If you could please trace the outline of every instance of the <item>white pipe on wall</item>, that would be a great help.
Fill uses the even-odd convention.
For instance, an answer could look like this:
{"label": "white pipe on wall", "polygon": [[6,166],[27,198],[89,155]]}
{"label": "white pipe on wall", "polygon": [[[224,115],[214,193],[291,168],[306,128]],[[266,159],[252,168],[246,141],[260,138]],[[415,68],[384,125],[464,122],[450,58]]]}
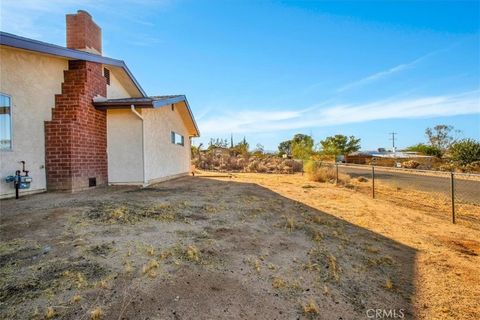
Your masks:
{"label": "white pipe on wall", "polygon": [[132,103],[131,108],[131,110],[137,117],[141,119],[142,123],[142,151],[143,171],[143,183],[145,187],[148,183],[146,175],[146,164],[145,145],[145,137],[144,120],[143,116],[136,110],[134,105]]}

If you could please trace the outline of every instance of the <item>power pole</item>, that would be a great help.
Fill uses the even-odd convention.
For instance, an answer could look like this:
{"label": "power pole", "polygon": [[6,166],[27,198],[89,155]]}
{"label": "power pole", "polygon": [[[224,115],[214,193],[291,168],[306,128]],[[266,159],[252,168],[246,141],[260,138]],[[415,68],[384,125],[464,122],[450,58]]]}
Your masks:
{"label": "power pole", "polygon": [[392,133],[389,133],[392,137],[389,139],[392,140],[392,151],[395,152],[395,135],[399,134],[395,132],[390,132]]}

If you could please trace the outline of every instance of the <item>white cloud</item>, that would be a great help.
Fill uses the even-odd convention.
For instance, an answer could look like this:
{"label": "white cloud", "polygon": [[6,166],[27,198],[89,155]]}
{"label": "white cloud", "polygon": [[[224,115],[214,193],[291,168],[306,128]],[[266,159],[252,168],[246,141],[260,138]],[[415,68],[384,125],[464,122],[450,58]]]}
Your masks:
{"label": "white cloud", "polygon": [[202,132],[253,132],[264,131],[259,129],[258,126],[264,124],[271,124],[276,122],[280,122],[298,118],[302,115],[302,111],[259,111],[245,110],[227,114],[217,117],[208,117],[208,115],[204,116],[200,121],[200,127]]}
{"label": "white cloud", "polygon": [[480,89],[455,95],[433,96],[398,100],[394,99],[383,100],[370,103],[353,105],[351,104],[331,105],[320,107],[313,107],[301,110],[271,111],[260,111],[244,110],[211,117],[205,116],[199,122],[200,131],[205,134],[251,133],[270,132],[286,130],[326,126],[338,126],[346,124],[364,122],[376,120],[397,119],[425,118],[471,114],[480,114]]}
{"label": "white cloud", "polygon": [[[118,1],[96,0],[4,0],[0,2],[0,29],[4,31],[27,37],[47,41],[57,40],[64,37],[65,27],[65,14],[70,13],[74,13],[80,9],[86,10],[93,14],[95,20],[98,13],[104,20],[113,21],[116,23],[128,21],[132,23],[141,25],[145,28],[153,26],[153,22],[145,20],[145,12],[151,13],[158,10],[167,8],[173,4],[173,0],[130,0]],[[53,33],[57,37],[52,37]]]}
{"label": "white cloud", "polygon": [[64,33],[65,14],[74,12],[78,9],[91,9],[97,7],[99,3],[92,0],[75,1],[53,0],[46,1],[40,0],[21,0],[17,1],[0,1],[1,17],[0,27],[2,31],[8,32],[31,38],[44,40],[46,39],[51,40],[53,35],[59,35]]}
{"label": "white cloud", "polygon": [[343,86],[337,90],[338,93],[342,92],[358,87],[369,84],[395,74],[406,70],[412,68],[419,63],[429,57],[439,52],[440,51],[435,51],[427,54],[410,62],[398,65],[383,71],[381,71],[361,79],[350,83]]}

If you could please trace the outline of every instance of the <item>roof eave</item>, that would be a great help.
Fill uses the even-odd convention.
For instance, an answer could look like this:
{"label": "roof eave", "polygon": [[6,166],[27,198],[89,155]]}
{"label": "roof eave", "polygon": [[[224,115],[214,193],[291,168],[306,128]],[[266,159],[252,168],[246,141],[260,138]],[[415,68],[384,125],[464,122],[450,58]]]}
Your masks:
{"label": "roof eave", "polygon": [[194,117],[187,99],[186,96],[182,96],[184,97],[184,101],[186,105],[188,111],[191,119],[192,119],[193,124],[195,128],[196,134],[191,136],[194,137],[200,137],[200,132],[198,128],[197,124]]}
{"label": "roof eave", "polygon": [[137,108],[154,108],[153,103],[152,101],[144,102],[134,102],[130,103],[122,102],[111,102],[105,101],[107,102],[93,102],[94,107],[99,110],[116,109],[128,109],[133,105]]}
{"label": "roof eave", "polygon": [[144,101],[131,101],[133,102],[125,101],[94,101],[93,104],[97,110],[129,109],[132,105],[136,108],[159,108],[164,106],[173,104],[181,102],[184,102],[195,129],[195,133],[191,137],[200,137],[200,132],[187,99],[185,95],[180,95],[174,97],[158,100],[153,99]]}

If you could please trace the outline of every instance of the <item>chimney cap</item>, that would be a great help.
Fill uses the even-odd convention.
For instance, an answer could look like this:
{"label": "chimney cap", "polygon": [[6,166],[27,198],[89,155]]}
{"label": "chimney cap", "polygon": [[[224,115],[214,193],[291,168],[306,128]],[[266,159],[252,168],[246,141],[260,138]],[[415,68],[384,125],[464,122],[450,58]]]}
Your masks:
{"label": "chimney cap", "polygon": [[79,9],[81,10],[77,10],[77,14],[85,14],[89,16],[90,17],[92,17],[90,13],[85,10]]}

